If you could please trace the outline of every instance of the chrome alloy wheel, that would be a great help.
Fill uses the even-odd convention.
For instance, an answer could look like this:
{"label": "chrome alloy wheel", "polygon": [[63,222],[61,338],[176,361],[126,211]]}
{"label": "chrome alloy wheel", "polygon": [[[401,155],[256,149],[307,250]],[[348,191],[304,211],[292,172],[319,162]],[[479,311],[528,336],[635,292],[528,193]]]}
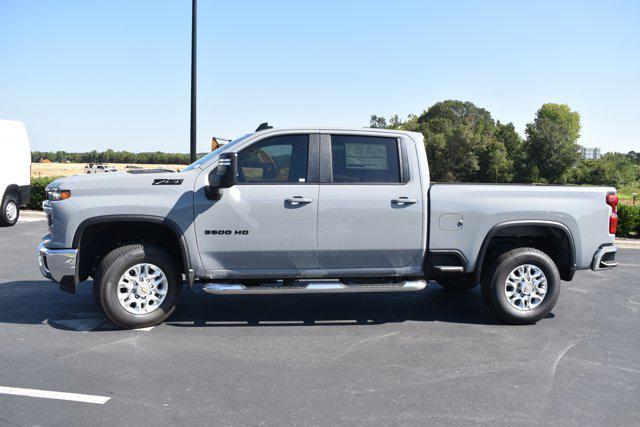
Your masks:
{"label": "chrome alloy wheel", "polygon": [[121,305],[127,312],[138,315],[151,313],[160,307],[166,296],[168,288],[168,283],[167,278],[163,271],[158,267],[152,264],[146,263],[140,263],[129,268],[121,277],[118,284],[118,299]]}
{"label": "chrome alloy wheel", "polygon": [[511,271],[505,282],[505,294],[510,305],[514,308],[521,311],[528,311],[536,308],[544,300],[547,290],[547,280],[545,275],[539,267],[531,264],[525,264],[517,267]]}
{"label": "chrome alloy wheel", "polygon": [[18,213],[18,208],[15,202],[11,201],[6,205],[5,210],[5,214],[7,219],[11,222],[15,221],[17,217]]}

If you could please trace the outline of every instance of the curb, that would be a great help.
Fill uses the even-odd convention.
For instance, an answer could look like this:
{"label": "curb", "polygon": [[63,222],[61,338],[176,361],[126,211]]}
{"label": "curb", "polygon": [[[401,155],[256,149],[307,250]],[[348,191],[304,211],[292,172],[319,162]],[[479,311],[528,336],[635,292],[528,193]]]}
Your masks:
{"label": "curb", "polygon": [[640,239],[618,238],[616,238],[615,243],[619,248],[621,248],[640,249]]}
{"label": "curb", "polygon": [[20,213],[20,217],[31,218],[46,219],[46,215],[45,213],[41,211],[29,210],[22,210],[21,208]]}
{"label": "curb", "polygon": [[46,215],[45,213],[40,211],[26,210],[21,210],[20,213],[19,222],[27,222],[46,221]]}

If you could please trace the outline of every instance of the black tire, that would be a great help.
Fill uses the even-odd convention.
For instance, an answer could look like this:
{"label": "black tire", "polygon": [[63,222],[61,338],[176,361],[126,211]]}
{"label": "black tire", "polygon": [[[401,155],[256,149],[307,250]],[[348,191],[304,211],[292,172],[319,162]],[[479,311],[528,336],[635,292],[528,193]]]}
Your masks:
{"label": "black tire", "polygon": [[453,278],[449,279],[441,279],[436,282],[448,291],[457,292],[462,292],[470,290],[476,287],[478,284],[476,281],[470,278]]}
{"label": "black tire", "polygon": [[[12,226],[16,224],[19,218],[20,211],[19,206],[20,208],[19,200],[18,196],[12,193],[9,193],[4,196],[2,200],[0,214],[0,226],[6,227],[7,226]],[[9,218],[7,214],[7,209],[11,204],[15,208],[16,212],[15,218]]]}
{"label": "black tire", "polygon": [[[485,302],[490,310],[507,323],[516,324],[532,324],[547,316],[554,307],[559,297],[561,280],[557,266],[549,256],[540,250],[532,248],[517,248],[505,253],[492,263],[483,275],[482,284],[482,292]],[[505,283],[510,273],[517,267],[524,264],[531,264],[541,269],[547,280],[547,291],[541,303],[532,309],[524,310],[518,310],[509,303],[505,291]]]}
{"label": "black tire", "polygon": [[[182,286],[177,269],[170,255],[163,249],[157,246],[149,244],[132,244],[117,248],[105,256],[96,270],[94,287],[97,287],[97,296],[101,307],[108,318],[115,324],[126,329],[134,329],[158,325],[171,315],[174,310],[182,292]],[[141,263],[149,263],[158,267],[165,275],[167,279],[167,292],[165,298],[157,308],[146,314],[134,314],[127,311],[120,303],[118,297],[118,283],[123,274],[132,267]]]}

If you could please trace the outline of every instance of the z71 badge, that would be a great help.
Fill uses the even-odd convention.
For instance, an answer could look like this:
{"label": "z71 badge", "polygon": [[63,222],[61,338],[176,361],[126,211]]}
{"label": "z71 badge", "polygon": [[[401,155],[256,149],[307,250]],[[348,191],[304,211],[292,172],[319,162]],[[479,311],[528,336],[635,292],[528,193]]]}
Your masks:
{"label": "z71 badge", "polygon": [[152,185],[181,185],[183,181],[183,179],[154,179]]}

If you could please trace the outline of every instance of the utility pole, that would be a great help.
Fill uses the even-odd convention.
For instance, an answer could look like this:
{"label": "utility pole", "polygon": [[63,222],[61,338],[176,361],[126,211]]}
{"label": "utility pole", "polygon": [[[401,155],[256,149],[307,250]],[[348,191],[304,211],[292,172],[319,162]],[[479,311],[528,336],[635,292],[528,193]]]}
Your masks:
{"label": "utility pole", "polygon": [[197,75],[196,66],[196,47],[197,25],[197,0],[192,0],[192,15],[191,38],[191,102],[190,125],[190,160],[192,164],[196,159],[197,146],[196,139],[197,135],[196,128],[196,73]]}

